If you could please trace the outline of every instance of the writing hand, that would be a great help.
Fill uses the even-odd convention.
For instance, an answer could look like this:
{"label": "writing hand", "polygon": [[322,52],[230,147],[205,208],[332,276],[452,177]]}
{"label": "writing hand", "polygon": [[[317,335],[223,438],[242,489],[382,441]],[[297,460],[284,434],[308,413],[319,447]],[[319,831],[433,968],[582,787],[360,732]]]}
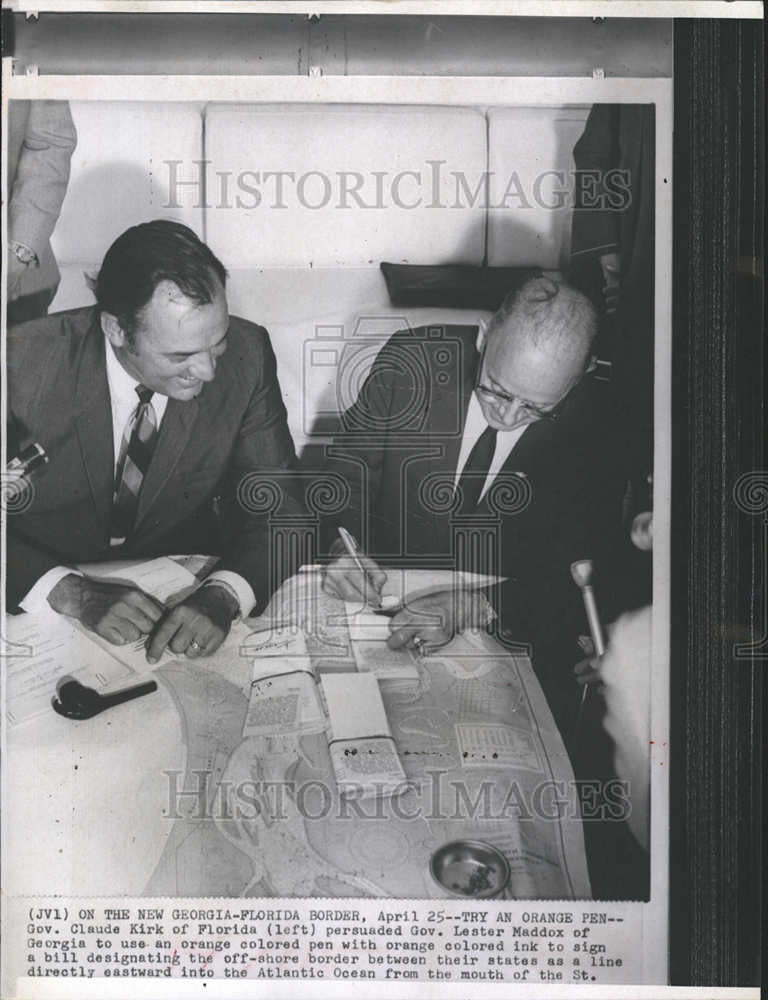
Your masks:
{"label": "writing hand", "polygon": [[368,604],[378,608],[381,601],[381,590],[388,577],[371,557],[360,553],[358,558],[366,573],[363,578],[354,559],[344,552],[326,567],[323,576],[322,587],[325,593],[349,602]]}
{"label": "writing hand", "polygon": [[120,645],[138,640],[141,636],[149,634],[162,616],[164,608],[158,601],[135,586],[70,574],[59,581],[48,596],[48,602],[55,611],[76,618],[87,628],[113,644]]}

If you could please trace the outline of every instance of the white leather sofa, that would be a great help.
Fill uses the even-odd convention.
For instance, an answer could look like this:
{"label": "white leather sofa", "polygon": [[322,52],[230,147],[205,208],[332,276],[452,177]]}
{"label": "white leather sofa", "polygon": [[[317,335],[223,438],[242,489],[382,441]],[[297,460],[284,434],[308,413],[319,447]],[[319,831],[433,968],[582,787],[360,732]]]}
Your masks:
{"label": "white leather sofa", "polygon": [[[349,403],[381,344],[396,328],[446,322],[477,322],[480,310],[391,307],[379,262],[560,267],[568,250],[570,211],[560,183],[572,168],[571,151],[584,126],[588,108],[503,108],[334,105],[145,104],[130,102],[82,102],[71,105],[79,136],[70,184],[53,242],[63,278],[51,311],[93,302],[83,274],[95,271],[110,242],[128,226],[162,216],[186,222],[211,245],[229,270],[230,311],[268,327],[274,346],[292,432],[299,452],[313,439],[324,418]],[[336,380],[345,342],[365,338],[366,348],[349,378]]]}

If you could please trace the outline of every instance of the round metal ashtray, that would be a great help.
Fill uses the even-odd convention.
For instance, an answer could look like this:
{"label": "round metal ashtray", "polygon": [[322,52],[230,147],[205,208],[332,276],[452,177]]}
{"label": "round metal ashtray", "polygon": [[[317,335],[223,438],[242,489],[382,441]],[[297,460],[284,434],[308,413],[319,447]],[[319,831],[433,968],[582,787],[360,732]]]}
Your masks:
{"label": "round metal ashtray", "polygon": [[430,861],[430,871],[434,880],[451,894],[467,898],[488,898],[498,895],[506,886],[511,875],[507,860],[496,848],[484,842],[475,840],[457,840],[441,846],[432,855]]}

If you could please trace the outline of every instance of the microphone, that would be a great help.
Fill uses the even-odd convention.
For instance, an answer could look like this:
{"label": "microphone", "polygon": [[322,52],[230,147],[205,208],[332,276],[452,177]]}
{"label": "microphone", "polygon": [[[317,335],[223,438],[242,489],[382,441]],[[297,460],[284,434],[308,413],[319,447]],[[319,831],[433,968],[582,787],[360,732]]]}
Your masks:
{"label": "microphone", "polygon": [[[591,584],[593,569],[593,564],[591,560],[580,560],[572,563],[570,568],[573,580],[581,590],[587,619],[595,652],[598,657],[602,657],[605,652],[605,645],[602,627],[599,618],[593,589]],[[584,683],[580,704],[578,723],[588,695],[589,684]]]}
{"label": "microphone", "polygon": [[601,658],[605,652],[605,646],[602,628],[599,618],[593,589],[591,584],[593,565],[591,560],[582,560],[571,563],[571,575],[577,586],[581,589],[588,623],[596,655]]}

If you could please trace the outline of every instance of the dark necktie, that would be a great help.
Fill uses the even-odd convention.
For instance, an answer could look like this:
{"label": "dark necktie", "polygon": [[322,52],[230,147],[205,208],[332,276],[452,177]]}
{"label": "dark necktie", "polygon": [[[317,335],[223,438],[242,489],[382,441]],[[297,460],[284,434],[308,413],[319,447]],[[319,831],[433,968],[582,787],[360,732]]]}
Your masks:
{"label": "dark necktie", "polygon": [[139,384],[135,389],[140,401],[129,419],[123,435],[120,458],[116,472],[112,516],[112,545],[120,544],[133,532],[141,487],[153,454],[157,438],[157,424],[155,412],[151,402],[153,391]]}
{"label": "dark necktie", "polygon": [[459,478],[458,487],[462,500],[459,509],[460,513],[468,514],[476,509],[489,471],[496,447],[497,430],[487,425],[472,448]]}

